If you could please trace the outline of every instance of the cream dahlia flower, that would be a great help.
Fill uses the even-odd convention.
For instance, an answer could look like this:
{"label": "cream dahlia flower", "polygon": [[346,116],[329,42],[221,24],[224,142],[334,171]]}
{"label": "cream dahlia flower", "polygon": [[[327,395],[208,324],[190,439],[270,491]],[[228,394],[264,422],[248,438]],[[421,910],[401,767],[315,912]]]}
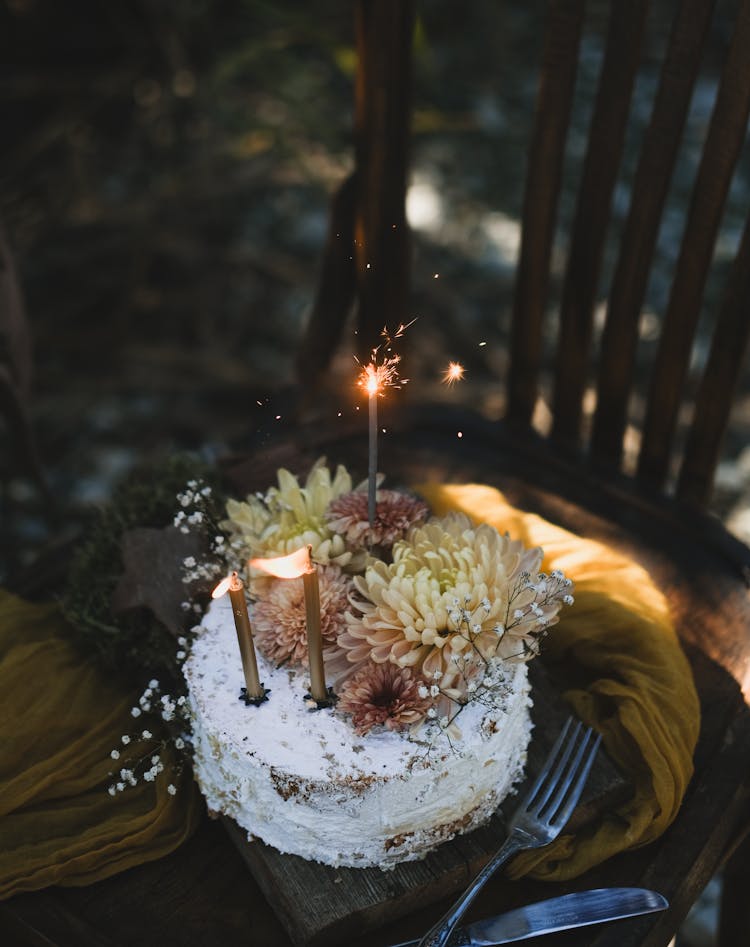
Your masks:
{"label": "cream dahlia flower", "polygon": [[[302,578],[292,579],[270,579],[265,589],[263,598],[254,604],[252,620],[253,635],[261,652],[279,665],[288,660],[293,664],[306,663],[308,656],[306,610]],[[335,649],[337,638],[345,628],[345,615],[352,589],[352,580],[335,566],[318,566],[321,627],[324,652]]]}
{"label": "cream dahlia flower", "polygon": [[306,545],[312,546],[312,557],[315,562],[324,564],[332,563],[342,567],[350,565],[354,554],[347,548],[343,537],[334,533],[326,522],[325,515],[331,501],[352,489],[351,477],[344,467],[339,464],[333,477],[322,458],[312,468],[302,487],[296,477],[283,468],[278,471],[278,487],[271,487],[265,495],[249,495],[244,502],[229,500],[227,504],[228,519],[223,525],[230,531],[232,547],[238,559],[247,559],[256,557],[271,558],[286,555]]}
{"label": "cream dahlia flower", "polygon": [[345,632],[337,640],[352,667],[367,659],[412,668],[430,682],[437,682],[441,695],[460,701],[464,699],[471,679],[481,675],[492,657],[523,662],[538,653],[539,640],[556,620],[561,604],[572,602],[570,581],[557,571],[548,576],[538,572],[542,559],[542,549],[528,549],[486,524],[474,527],[466,515],[455,513],[412,528],[405,539],[394,544],[391,564],[370,558],[364,574],[353,579],[361,600],[352,599]]}

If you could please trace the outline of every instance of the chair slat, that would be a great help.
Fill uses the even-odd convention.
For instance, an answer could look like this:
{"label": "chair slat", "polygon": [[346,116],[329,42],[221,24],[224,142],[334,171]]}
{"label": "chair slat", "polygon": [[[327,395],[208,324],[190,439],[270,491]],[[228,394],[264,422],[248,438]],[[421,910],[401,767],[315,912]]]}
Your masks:
{"label": "chair slat", "polygon": [[511,421],[529,425],[536,400],[541,350],[542,324],[548,289],[549,267],[561,178],[565,143],[572,105],[585,0],[551,0],[548,15],[537,109],[524,196],[522,242],[514,296],[511,345],[512,351],[508,398],[508,416]]}
{"label": "chair slat", "polygon": [[666,477],[681,395],[688,367],[693,338],[700,313],[706,279],[729,185],[745,137],[750,104],[750,0],[743,0],[738,11],[734,33],[722,77],[694,189],[652,377],[638,467],[638,479],[650,485],[663,486]]}
{"label": "chair slat", "polygon": [[579,438],[582,409],[593,323],[593,314],[605,239],[611,211],[611,199],[621,159],[628,115],[645,26],[648,0],[633,0],[626,4],[612,4],[606,49],[592,121],[573,228],[571,247],[562,295],[555,387],[553,436],[558,441],[576,444]]}
{"label": "chair slat", "polygon": [[750,219],[749,215],[731,271],[715,331],[705,371],[697,394],[694,415],[685,450],[677,491],[680,499],[700,507],[705,506],[710,498],[714,474],[736,387],[750,336]]}
{"label": "chair slat", "polygon": [[409,237],[405,213],[405,198],[408,168],[412,77],[412,46],[415,12],[415,0],[356,0],[355,21],[358,64],[355,92],[355,145],[357,196],[355,220],[355,253],[358,308],[358,345],[361,356],[367,357],[372,347],[380,342],[380,332],[386,322],[390,328],[406,320],[410,280]]}
{"label": "chair slat", "polygon": [[662,70],[652,115],[645,136],[632,190],[631,202],[609,295],[607,318],[602,339],[597,386],[597,402],[591,444],[592,454],[600,461],[616,466],[620,463],[630,394],[633,380],[640,314],[658,235],[660,222],[706,36],[716,0],[684,0],[676,15]]}
{"label": "chair slat", "polygon": [[328,367],[343,333],[345,323],[352,307],[355,295],[354,236],[354,208],[356,189],[354,174],[350,174],[344,180],[332,197],[328,230],[321,266],[317,290],[309,320],[295,360],[296,377],[303,389],[315,384]]}

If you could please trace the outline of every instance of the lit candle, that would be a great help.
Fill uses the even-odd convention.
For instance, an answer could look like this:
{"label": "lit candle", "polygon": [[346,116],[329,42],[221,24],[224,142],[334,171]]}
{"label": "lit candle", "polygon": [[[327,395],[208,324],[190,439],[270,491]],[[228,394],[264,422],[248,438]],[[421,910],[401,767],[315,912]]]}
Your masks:
{"label": "lit candle", "polygon": [[237,635],[246,686],[245,691],[245,696],[248,703],[260,703],[267,699],[267,691],[260,682],[247,605],[244,592],[244,586],[237,572],[233,572],[231,576],[221,582],[213,591],[212,597],[217,598],[228,592],[230,599]]}
{"label": "lit candle", "polygon": [[302,578],[305,602],[308,654],[310,677],[310,695],[320,708],[331,705],[336,699],[326,686],[324,669],[318,574],[316,567],[312,560],[312,546],[306,546],[286,556],[267,559],[259,558],[250,560],[249,565],[275,577],[285,579]]}
{"label": "lit candle", "polygon": [[325,680],[321,626],[319,587],[317,569],[312,560],[312,546],[307,546],[308,568],[303,575],[310,677],[312,698],[317,702],[327,701],[328,695]]}

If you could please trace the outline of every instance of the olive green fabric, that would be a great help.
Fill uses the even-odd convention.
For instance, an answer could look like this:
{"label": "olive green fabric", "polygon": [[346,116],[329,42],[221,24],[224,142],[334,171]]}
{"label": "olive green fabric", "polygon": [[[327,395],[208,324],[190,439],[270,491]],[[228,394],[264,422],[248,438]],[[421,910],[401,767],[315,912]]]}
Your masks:
{"label": "olive green fabric", "polygon": [[511,507],[497,490],[486,486],[426,484],[417,488],[438,515],[460,509],[477,522],[488,522],[529,546],[541,546],[545,552],[543,570],[560,569],[575,582],[575,605],[564,609],[560,622],[552,628],[543,646],[544,660],[554,664],[562,677],[576,683],[563,695],[583,721],[600,731],[608,755],[635,786],[632,797],[579,835],[564,835],[549,846],[521,854],[510,865],[510,876],[531,875],[548,881],[573,878],[618,852],[644,845],[658,837],[674,819],[693,771],[692,760],[700,725],[700,708],[689,664],[679,645],[666,600],[641,566],[605,545],[579,537],[540,518]]}
{"label": "olive green fabric", "polygon": [[[188,770],[182,778],[169,777],[176,761],[174,751],[142,744],[130,750],[160,752],[166,769],[153,784],[142,781],[112,798],[107,790],[114,780],[110,773],[132,764],[119,738],[149,725],[133,719],[130,710],[139,697],[102,673],[91,658],[82,657],[67,640],[65,622],[56,606],[31,604],[0,589],[0,899],[53,884],[84,885],[169,853],[184,841],[196,825],[202,807]],[[166,792],[170,779],[179,787],[176,796]],[[122,759],[112,760],[110,751],[119,747]]]}

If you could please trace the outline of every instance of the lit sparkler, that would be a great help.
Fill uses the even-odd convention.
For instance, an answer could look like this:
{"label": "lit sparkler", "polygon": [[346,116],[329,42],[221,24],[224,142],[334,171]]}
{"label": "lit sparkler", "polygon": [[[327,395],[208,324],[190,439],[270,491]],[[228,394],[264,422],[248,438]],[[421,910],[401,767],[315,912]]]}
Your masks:
{"label": "lit sparkler", "polygon": [[382,342],[372,350],[369,363],[362,367],[357,384],[368,394],[369,419],[368,430],[369,434],[368,451],[368,517],[370,528],[374,525],[376,510],[377,468],[377,398],[383,395],[384,390],[388,387],[398,388],[409,380],[401,379],[398,373],[398,367],[402,356],[393,352],[392,345],[395,340],[402,337],[415,320],[405,324],[400,324],[392,335],[385,326],[381,332]]}

